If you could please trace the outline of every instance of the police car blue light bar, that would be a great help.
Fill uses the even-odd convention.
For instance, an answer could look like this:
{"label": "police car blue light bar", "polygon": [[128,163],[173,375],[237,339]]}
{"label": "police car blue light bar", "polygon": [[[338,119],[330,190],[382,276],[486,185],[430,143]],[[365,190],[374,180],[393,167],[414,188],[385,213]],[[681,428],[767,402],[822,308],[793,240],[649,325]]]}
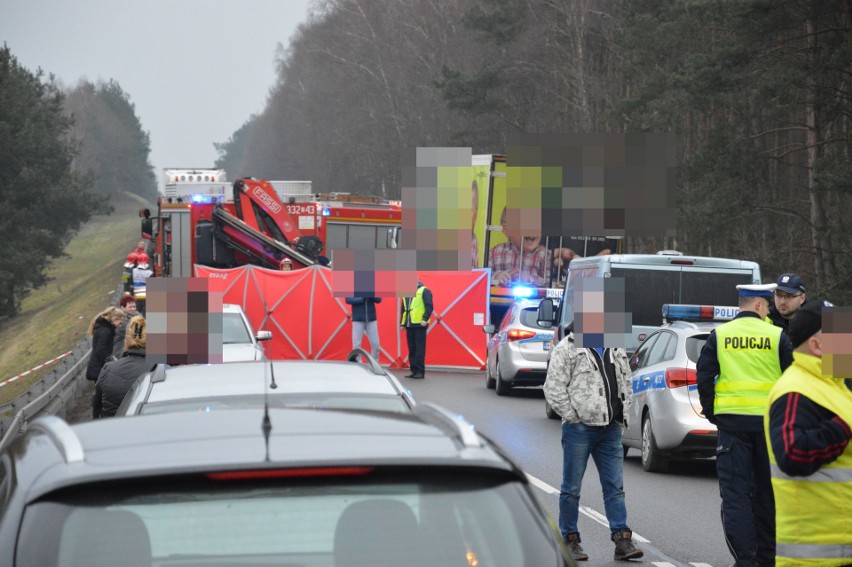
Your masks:
{"label": "police car blue light bar", "polygon": [[518,285],[513,288],[513,296],[516,298],[530,298],[538,295],[538,289],[523,285]]}
{"label": "police car blue light bar", "polygon": [[681,320],[686,321],[723,321],[732,319],[739,313],[739,308],[734,306],[716,306],[700,305],[678,304],[663,304],[662,309],[663,319],[667,321]]}

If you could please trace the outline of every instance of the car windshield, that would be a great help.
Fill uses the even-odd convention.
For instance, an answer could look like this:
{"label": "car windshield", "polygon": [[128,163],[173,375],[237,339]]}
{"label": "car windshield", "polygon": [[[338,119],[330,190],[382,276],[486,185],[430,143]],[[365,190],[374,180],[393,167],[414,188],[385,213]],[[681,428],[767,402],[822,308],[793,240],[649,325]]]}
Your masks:
{"label": "car windshield", "polygon": [[516,481],[501,474],[423,471],[413,472],[345,468],[338,479],[332,469],[298,469],[275,481],[244,474],[238,479],[199,477],[166,481],[93,485],[44,499],[26,508],[17,555],[19,567],[57,567],[98,564],[135,565],[276,565],[333,566],[378,565],[435,566],[484,565],[502,567],[564,565],[544,522],[530,512],[529,494]]}
{"label": "car windshield", "polygon": [[297,395],[271,394],[266,398],[262,395],[224,396],[217,397],[211,396],[198,398],[173,400],[147,403],[142,406],[140,413],[148,415],[153,414],[192,411],[205,412],[232,409],[263,407],[265,402],[271,407],[290,407],[320,409],[351,409],[407,413],[411,410],[401,397],[390,394],[386,395],[332,394],[317,393],[313,394],[301,393]]}
{"label": "car windshield", "polygon": [[243,319],[239,313],[223,313],[223,336],[222,340],[223,344],[248,344],[252,343],[252,338],[248,329]]}

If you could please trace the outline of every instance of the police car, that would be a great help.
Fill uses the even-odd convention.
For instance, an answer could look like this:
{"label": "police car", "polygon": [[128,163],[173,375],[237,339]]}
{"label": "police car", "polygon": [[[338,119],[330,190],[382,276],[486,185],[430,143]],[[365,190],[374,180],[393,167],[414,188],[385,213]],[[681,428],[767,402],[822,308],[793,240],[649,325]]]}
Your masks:
{"label": "police car", "polygon": [[487,350],[486,371],[486,387],[495,390],[498,396],[508,395],[513,386],[542,386],[546,378],[548,355],[552,346],[553,330],[538,325],[537,318],[539,299],[518,299],[511,304],[498,326],[492,324],[483,326],[483,330],[489,335]]}
{"label": "police car", "polygon": [[643,467],[647,472],[664,472],[672,459],[689,458],[707,458],[715,456],[717,428],[703,417],[697,391],[696,362],[711,331],[719,325],[733,318],[739,311],[737,307],[664,304],[662,317],[666,323],[647,337],[630,359],[633,400],[622,439],[626,454],[629,448],[640,448]]}

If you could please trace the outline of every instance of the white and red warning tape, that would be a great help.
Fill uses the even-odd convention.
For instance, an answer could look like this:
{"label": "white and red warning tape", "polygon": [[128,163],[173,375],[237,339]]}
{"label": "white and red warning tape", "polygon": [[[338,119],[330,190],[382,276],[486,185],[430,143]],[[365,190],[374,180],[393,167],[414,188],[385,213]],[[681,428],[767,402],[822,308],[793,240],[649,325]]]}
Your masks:
{"label": "white and red warning tape", "polygon": [[69,351],[55,358],[45,362],[20,374],[2,382],[0,382],[0,388],[6,385],[30,374],[46,366],[56,362],[69,355],[74,351]]}

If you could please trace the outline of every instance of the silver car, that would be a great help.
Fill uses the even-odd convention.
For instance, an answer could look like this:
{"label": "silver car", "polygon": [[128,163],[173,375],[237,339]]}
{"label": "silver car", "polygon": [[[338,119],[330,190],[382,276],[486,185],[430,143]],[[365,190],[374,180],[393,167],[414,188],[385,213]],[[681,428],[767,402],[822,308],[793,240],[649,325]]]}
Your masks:
{"label": "silver car", "polygon": [[244,311],[238,304],[223,304],[223,329],[222,346],[223,362],[267,360],[261,342],[272,338],[272,333],[268,331],[260,331],[255,333]]}
{"label": "silver car", "polygon": [[[633,401],[622,438],[625,452],[631,447],[640,449],[643,467],[646,471],[661,472],[667,470],[670,460],[677,458],[709,458],[715,456],[717,428],[703,417],[697,390],[696,363],[706,340],[713,329],[729,319],[737,312],[737,308],[705,306],[703,317],[700,306],[666,305],[667,322],[645,340],[631,357]],[[712,313],[715,308],[717,315],[714,321]]]}
{"label": "silver car", "polygon": [[[409,413],[415,404],[410,392],[363,351],[356,349],[349,356],[347,361],[262,361],[168,367],[161,364],[152,372],[140,376],[133,385],[115,415],[119,416],[188,411],[212,412],[227,409],[268,406],[273,407],[295,407],[317,409],[355,409],[404,413]],[[366,364],[358,362],[358,355],[365,356]]]}
{"label": "silver car", "polygon": [[542,327],[537,322],[537,312],[539,300],[522,299],[512,303],[497,328],[493,324],[484,326],[483,330],[489,335],[486,365],[486,388],[495,389],[498,396],[508,395],[513,386],[541,386],[546,379],[548,354],[552,346],[553,331]]}

